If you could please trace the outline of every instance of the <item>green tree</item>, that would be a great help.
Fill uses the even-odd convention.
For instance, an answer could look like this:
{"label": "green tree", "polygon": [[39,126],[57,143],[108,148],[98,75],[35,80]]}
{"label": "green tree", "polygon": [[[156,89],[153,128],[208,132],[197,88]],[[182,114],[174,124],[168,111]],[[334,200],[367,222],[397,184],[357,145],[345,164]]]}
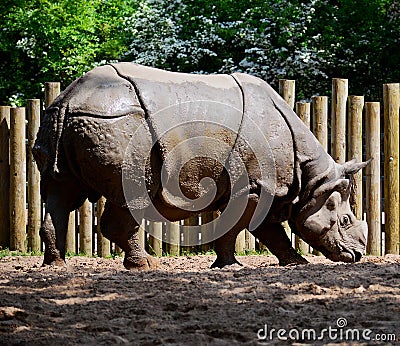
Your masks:
{"label": "green tree", "polygon": [[0,101],[20,103],[22,99],[38,96],[44,82],[54,80],[61,81],[64,86],[93,67],[107,60],[116,60],[126,48],[123,44],[124,28],[124,18],[131,15],[135,8],[134,3],[128,4],[122,0],[96,0],[92,1],[78,0],[67,0],[56,2],[45,0],[22,1],[7,1],[2,10],[0,24]]}
{"label": "green tree", "polygon": [[314,94],[330,94],[330,78],[337,77],[349,78],[351,92],[363,94],[375,99],[379,96],[384,82],[398,82],[400,71],[400,5],[398,0],[331,0],[220,0],[211,2],[207,0],[127,0],[62,0],[54,3],[49,0],[3,0],[0,10],[0,103],[19,103],[24,99],[39,95],[44,81],[59,80],[65,86],[95,66],[112,60],[133,61],[147,65],[184,72],[215,73],[245,72],[256,75],[266,80],[276,87],[278,78],[296,78],[299,97],[309,98]]}
{"label": "green tree", "polygon": [[382,83],[399,79],[400,39],[399,2],[391,0],[358,0],[354,1],[340,0],[333,1],[319,0],[302,1],[298,0],[231,1],[223,0],[212,2],[203,0],[157,1],[141,1],[140,10],[125,22],[130,39],[129,49],[121,58],[125,60],[131,60],[148,65],[181,71],[193,71],[207,73],[241,71],[256,75],[266,80],[276,87],[278,78],[292,78],[297,80],[297,89],[300,97],[310,97],[314,94],[330,94],[331,77],[349,78],[352,92],[364,94],[375,99],[379,96]]}

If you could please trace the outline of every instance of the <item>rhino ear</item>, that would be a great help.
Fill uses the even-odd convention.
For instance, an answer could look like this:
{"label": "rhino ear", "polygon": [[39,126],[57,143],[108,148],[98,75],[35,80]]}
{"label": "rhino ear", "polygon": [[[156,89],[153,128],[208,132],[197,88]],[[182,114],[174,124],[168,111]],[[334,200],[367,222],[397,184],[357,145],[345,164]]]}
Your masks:
{"label": "rhino ear", "polygon": [[372,160],[372,158],[365,162],[358,163],[356,159],[352,159],[352,160],[347,162],[343,164],[341,168],[342,170],[342,176],[347,175],[351,175],[356,173],[360,170],[368,165]]}

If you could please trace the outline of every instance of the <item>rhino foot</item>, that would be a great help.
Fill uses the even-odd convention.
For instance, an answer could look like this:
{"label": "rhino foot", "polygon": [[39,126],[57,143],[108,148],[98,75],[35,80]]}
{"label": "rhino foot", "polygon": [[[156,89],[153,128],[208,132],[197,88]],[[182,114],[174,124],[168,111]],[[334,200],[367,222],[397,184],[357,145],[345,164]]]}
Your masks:
{"label": "rhino foot", "polygon": [[232,258],[228,260],[224,260],[220,259],[217,257],[217,258],[211,266],[211,268],[222,268],[226,266],[231,265],[237,264],[241,266],[243,265],[234,258]]}
{"label": "rhino foot", "polygon": [[44,260],[42,266],[43,267],[48,265],[51,266],[61,267],[66,266],[66,263],[64,259],[63,258],[62,259],[58,250],[54,250],[49,253],[49,251],[45,252],[44,256]]}
{"label": "rhino foot", "polygon": [[65,260],[64,260],[60,258],[56,258],[51,260],[46,260],[46,258],[43,262],[42,267],[48,266],[59,267],[65,267],[67,266]]}
{"label": "rhino foot", "polygon": [[143,271],[148,270],[155,269],[159,267],[159,260],[151,256],[140,257],[136,257],[128,256],[130,257],[125,257],[124,262],[123,261],[124,266],[127,270],[136,271]]}
{"label": "rhino foot", "polygon": [[295,265],[308,264],[309,262],[295,251],[293,251],[287,256],[279,258],[279,265],[282,266]]}

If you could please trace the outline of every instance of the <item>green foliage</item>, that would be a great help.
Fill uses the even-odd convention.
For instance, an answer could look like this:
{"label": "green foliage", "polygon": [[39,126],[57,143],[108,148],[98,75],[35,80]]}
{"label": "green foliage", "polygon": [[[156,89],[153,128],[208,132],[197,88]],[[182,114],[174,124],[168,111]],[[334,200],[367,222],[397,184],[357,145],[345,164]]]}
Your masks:
{"label": "green foliage", "polygon": [[78,0],[67,0],[56,2],[45,0],[36,0],[32,1],[8,1],[1,11],[0,30],[0,101],[33,97],[37,97],[44,82],[54,80],[61,81],[64,87],[88,70],[104,61],[117,59],[125,49],[122,42],[124,18],[132,13],[133,7],[127,5],[125,1],[97,0],[92,1]]}
{"label": "green foliage", "polygon": [[174,2],[148,0],[140,3],[140,8],[126,23],[127,34],[130,38],[129,48],[122,58],[153,66],[180,71],[193,71],[205,73],[242,71],[256,75],[266,80],[276,87],[279,78],[297,79],[297,89],[300,97],[310,97],[314,94],[330,94],[330,78],[337,77],[349,78],[353,92],[377,97],[383,83],[399,77],[399,70],[399,19],[399,2],[384,0],[330,1],[318,0],[302,1],[264,0],[234,1],[223,0],[212,2],[201,0],[182,0]]}
{"label": "green foliage", "polygon": [[359,0],[353,1],[339,0],[334,2],[322,1],[316,1],[315,11],[318,15],[310,26],[310,35],[319,35],[319,44],[323,49],[330,50],[333,55],[324,68],[329,77],[349,78],[352,92],[378,99],[381,92],[383,83],[399,82],[400,46],[400,1],[384,0]]}
{"label": "green foliage", "polygon": [[334,0],[249,0],[245,1],[221,0],[211,2],[204,0],[129,0],[63,0],[55,2],[48,0],[3,0],[0,10],[0,103],[21,104],[22,100],[40,95],[43,82],[55,80],[61,81],[63,87],[95,66],[114,60],[132,61],[176,71],[206,73],[242,71],[256,75],[266,80],[276,87],[278,78],[292,78],[298,80],[296,85],[299,97],[310,97],[314,94],[329,94],[332,77],[349,77],[351,92],[378,98],[384,82],[398,82],[400,67],[400,5],[398,0]]}
{"label": "green foliage", "polygon": [[11,256],[11,253],[7,247],[6,249],[4,249],[0,250],[0,259],[6,257]]}
{"label": "green foliage", "polygon": [[42,256],[43,254],[43,252],[39,251],[31,251],[25,252],[15,251],[11,251],[7,248],[5,249],[1,249],[0,252],[0,259],[5,257],[14,256]]}

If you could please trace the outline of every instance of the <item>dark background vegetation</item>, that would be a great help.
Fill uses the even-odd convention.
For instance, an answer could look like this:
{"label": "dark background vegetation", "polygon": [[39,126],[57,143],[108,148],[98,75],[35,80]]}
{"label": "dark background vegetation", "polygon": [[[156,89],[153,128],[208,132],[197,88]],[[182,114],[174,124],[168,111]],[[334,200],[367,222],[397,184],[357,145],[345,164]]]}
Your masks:
{"label": "dark background vegetation", "polygon": [[62,88],[95,66],[112,61],[131,61],[177,71],[205,73],[225,73],[240,71],[260,76],[276,87],[278,78],[297,79],[298,98],[308,98],[317,94],[330,94],[331,77],[349,78],[350,93],[365,95],[367,101],[379,99],[383,83],[400,81],[400,5],[398,1],[380,0],[331,1],[261,0],[220,0],[211,2],[207,0],[144,1],[104,0],[61,0],[56,2],[48,0],[2,0],[0,11],[0,104],[23,105],[26,99],[39,97],[42,92],[43,83],[47,81],[62,81]]}

